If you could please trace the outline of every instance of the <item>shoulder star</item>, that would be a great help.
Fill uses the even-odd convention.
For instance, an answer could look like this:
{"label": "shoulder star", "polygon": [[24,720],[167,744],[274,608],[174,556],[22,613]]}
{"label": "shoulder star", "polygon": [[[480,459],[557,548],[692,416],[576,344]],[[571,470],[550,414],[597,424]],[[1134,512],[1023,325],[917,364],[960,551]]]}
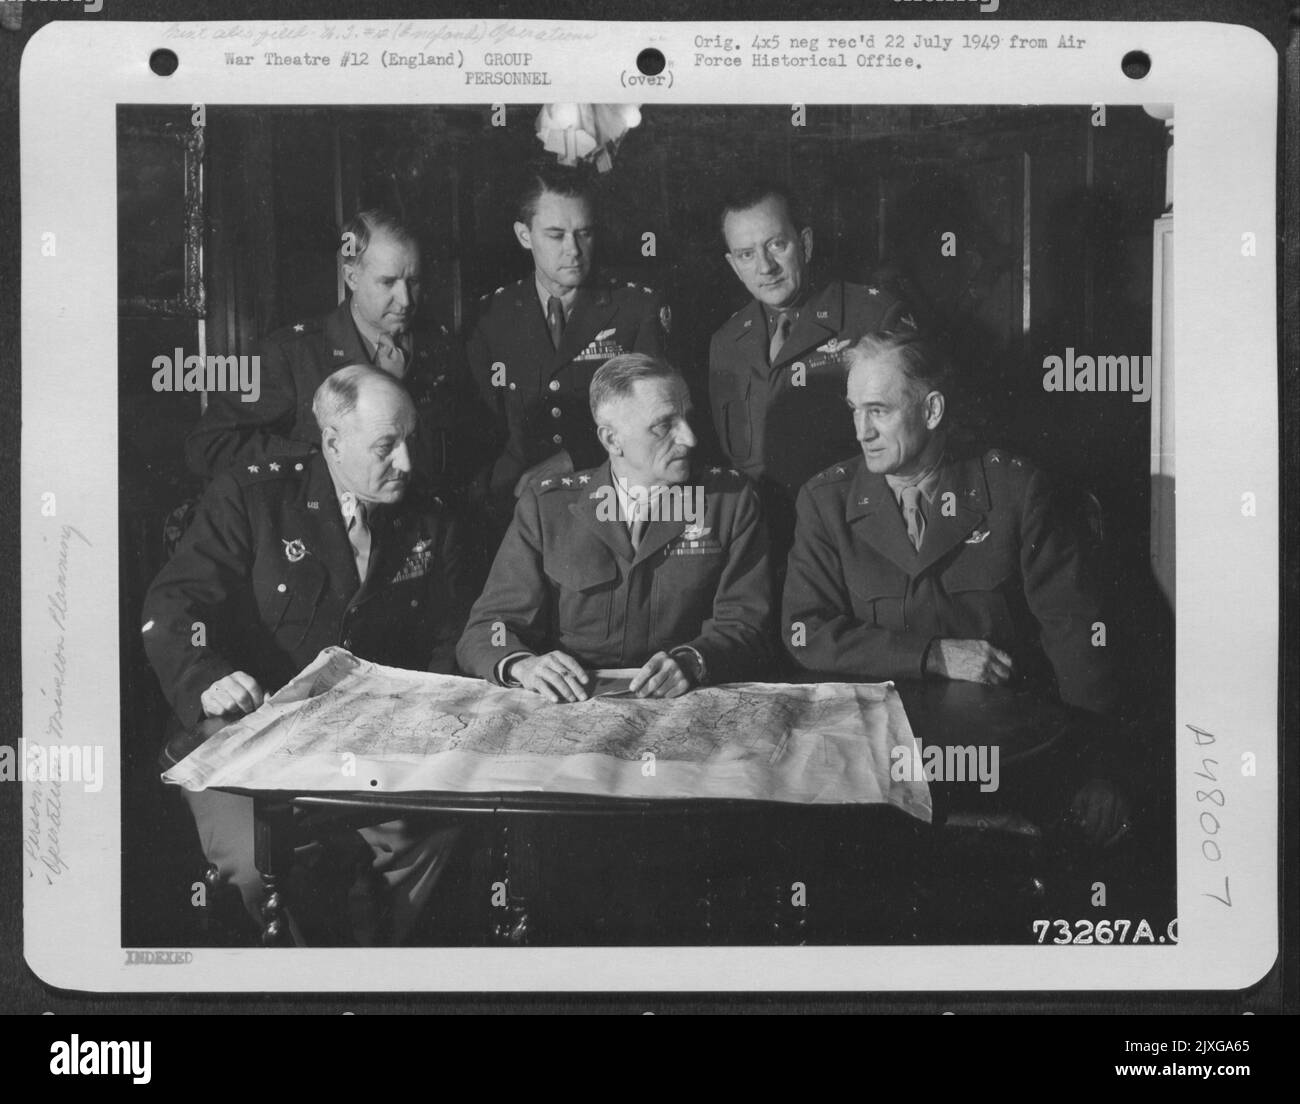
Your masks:
{"label": "shoulder star", "polygon": [[268,466],[270,471],[277,472],[281,469],[279,463],[275,462],[271,462]]}
{"label": "shoulder star", "polygon": [[590,480],[590,475],[583,474],[579,476],[579,481],[580,485],[586,485]]}
{"label": "shoulder star", "polygon": [[305,324],[299,323],[293,326],[294,332],[304,332],[305,328]]}
{"label": "shoulder star", "polygon": [[249,465],[247,469],[249,473],[256,474],[259,472],[259,466],[255,464],[253,465]]}
{"label": "shoulder star", "polygon": [[573,482],[572,478],[566,477],[561,478],[561,483],[565,486],[571,486]]}

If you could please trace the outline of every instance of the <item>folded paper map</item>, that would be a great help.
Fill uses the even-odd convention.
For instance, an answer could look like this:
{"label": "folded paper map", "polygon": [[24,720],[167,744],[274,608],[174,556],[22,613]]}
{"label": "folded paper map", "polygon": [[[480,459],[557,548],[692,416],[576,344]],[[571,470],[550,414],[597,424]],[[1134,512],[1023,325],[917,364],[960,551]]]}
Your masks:
{"label": "folded paper map", "polygon": [[528,691],[498,688],[480,680],[395,669],[363,661],[338,648],[330,648],[253,713],[224,728],[164,774],[164,780],[195,791],[212,787],[291,791],[351,791],[554,792],[636,798],[735,798],[797,803],[888,803],[928,822],[932,814],[926,781],[894,779],[891,763],[919,750],[893,684],[808,684],[742,683],[702,688],[670,701],[606,696],[557,706]]}

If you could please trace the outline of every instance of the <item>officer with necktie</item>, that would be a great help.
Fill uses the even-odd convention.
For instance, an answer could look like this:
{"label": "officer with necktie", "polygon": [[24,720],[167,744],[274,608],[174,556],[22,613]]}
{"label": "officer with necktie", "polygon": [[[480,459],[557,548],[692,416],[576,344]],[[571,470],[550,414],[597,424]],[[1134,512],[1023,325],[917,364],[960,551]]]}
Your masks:
{"label": "officer with necktie", "polygon": [[419,430],[410,443],[413,463],[444,494],[462,488],[495,451],[488,412],[482,409],[470,384],[461,348],[444,327],[422,324],[418,317],[422,278],[420,248],[413,231],[391,212],[373,209],[361,211],[342,229],[339,252],[348,296],[324,317],[301,321],[273,333],[260,344],[261,394],[257,402],[244,403],[237,393],[210,392],[206,411],[186,442],[187,460],[193,472],[209,478],[228,468],[246,466],[307,445],[320,447],[320,429],[312,413],[312,397],[325,376],[347,364],[370,363],[403,383],[415,403]]}
{"label": "officer with necktie", "polygon": [[901,302],[882,289],[834,280],[815,286],[810,270],[815,237],[785,187],[762,181],[733,194],[724,205],[721,222],[728,264],[753,298],[712,336],[709,358],[709,389],[712,417],[719,441],[730,463],[758,483],[773,538],[773,560],[780,572],[794,526],[794,498],[802,484],[828,464],[850,452],[854,444],[843,417],[844,349],[865,334],[913,325]]}
{"label": "officer with necktie", "polygon": [[467,344],[470,371],[482,398],[495,414],[498,436],[506,442],[484,475],[502,530],[513,511],[515,500],[529,482],[597,465],[604,456],[588,411],[588,388],[595,372],[612,356],[632,352],[663,356],[670,319],[669,309],[652,289],[599,276],[593,271],[597,237],[595,197],[589,177],[579,171],[548,163],[530,173],[521,194],[513,230],[521,247],[530,253],[534,269],[528,276],[481,299],[481,312]]}
{"label": "officer with necktie", "polygon": [[[464,546],[450,512],[414,471],[409,445],[418,418],[408,391],[387,372],[368,365],[352,365],[329,375],[316,392],[312,410],[323,431],[320,452],[306,447],[242,465],[213,479],[176,553],[150,587],[143,608],[144,648],[180,726],[190,731],[205,717],[238,716],[252,712],[329,646],[340,645],[360,657],[390,666],[451,673],[454,647],[469,605]],[[379,879],[392,914],[388,937],[400,940],[411,927],[445,860],[455,832],[405,821],[372,826],[351,835],[352,851],[363,853],[361,885]],[[186,793],[205,854],[224,879],[238,887],[250,912],[257,917],[263,888],[252,857],[252,799],[207,790]],[[321,915],[320,924],[340,938],[330,922],[346,918],[341,898],[338,916]],[[365,941],[384,934],[353,930],[350,936]]]}
{"label": "officer with necktie", "polygon": [[[798,496],[798,518],[783,596],[783,639],[796,666],[822,676],[866,681],[948,679],[1002,686],[1017,682],[1101,717],[1116,718],[1120,700],[1109,648],[1095,646],[1096,625],[1105,622],[1090,564],[1061,489],[1028,461],[998,449],[967,456],[950,447],[948,413],[953,374],[946,356],[931,343],[911,333],[862,339],[848,350],[847,401],[853,412],[839,415],[854,428],[859,455],[833,464],[808,482]],[[1125,800],[1101,777],[1083,783],[1072,806],[1093,840],[1114,841],[1127,830]]]}

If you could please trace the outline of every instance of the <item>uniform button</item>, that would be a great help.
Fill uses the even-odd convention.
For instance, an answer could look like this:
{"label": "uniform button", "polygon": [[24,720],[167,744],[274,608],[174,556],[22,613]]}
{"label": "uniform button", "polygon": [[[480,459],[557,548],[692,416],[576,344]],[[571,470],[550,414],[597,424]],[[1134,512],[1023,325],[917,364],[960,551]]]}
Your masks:
{"label": "uniform button", "polygon": [[412,599],[410,603],[410,607],[414,608],[418,607],[419,603],[419,599]]}
{"label": "uniform button", "polygon": [[276,588],[278,592],[283,593],[287,591],[287,584],[281,583]]}
{"label": "uniform button", "polygon": [[551,409],[551,414],[553,418],[558,418],[562,416],[562,411],[560,407],[556,407]]}
{"label": "uniform button", "polygon": [[552,442],[558,445],[563,443],[562,435],[557,434],[552,437]]}
{"label": "uniform button", "polygon": [[554,392],[559,390],[561,386],[560,382],[557,380],[552,380],[548,385],[549,389]]}
{"label": "uniform button", "polygon": [[516,390],[517,386],[516,382],[512,381],[509,384],[509,390]]}

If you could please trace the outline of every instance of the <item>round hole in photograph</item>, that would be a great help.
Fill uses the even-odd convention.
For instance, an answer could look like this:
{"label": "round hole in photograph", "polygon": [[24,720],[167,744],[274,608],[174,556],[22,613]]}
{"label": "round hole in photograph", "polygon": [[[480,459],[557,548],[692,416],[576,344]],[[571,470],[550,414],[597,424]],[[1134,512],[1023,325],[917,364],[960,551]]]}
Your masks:
{"label": "round hole in photograph", "polygon": [[1122,60],[1122,70],[1129,78],[1137,80],[1147,76],[1151,68],[1151,60],[1148,54],[1143,51],[1137,50],[1126,53]]}
{"label": "round hole in photograph", "polygon": [[164,77],[169,77],[176,71],[179,65],[179,59],[173,50],[161,48],[152,52],[149,61],[150,68],[155,74]]}
{"label": "round hole in photograph", "polygon": [[665,57],[659,49],[653,47],[644,49],[637,55],[636,64],[640,73],[647,76],[656,76],[663,72],[666,65]]}

